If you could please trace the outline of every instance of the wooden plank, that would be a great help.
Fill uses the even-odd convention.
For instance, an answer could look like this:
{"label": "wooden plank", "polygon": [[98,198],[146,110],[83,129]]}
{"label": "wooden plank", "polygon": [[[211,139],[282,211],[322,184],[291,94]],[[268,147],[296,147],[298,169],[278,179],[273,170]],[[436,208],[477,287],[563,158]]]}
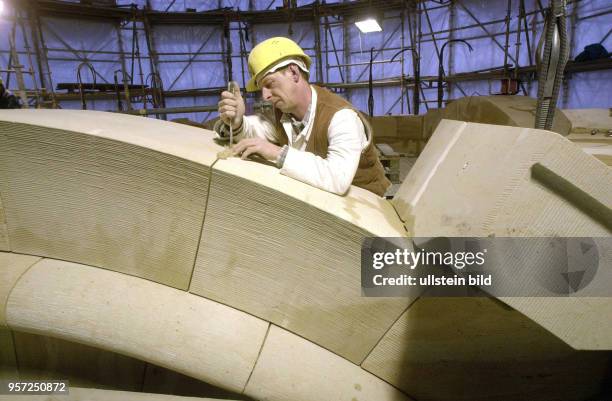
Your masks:
{"label": "wooden plank", "polygon": [[350,362],[310,342],[272,324],[259,359],[247,386],[244,392],[258,399],[282,401],[293,401],[330,400],[339,401],[372,400],[382,401],[389,400],[406,401],[410,399],[395,388]]}
{"label": "wooden plank", "polygon": [[343,197],[326,192],[281,175],[275,168],[233,158],[219,161],[214,166],[208,206],[201,243],[190,291],[255,315],[296,333],[359,364],[387,329],[411,301],[407,298],[392,299],[360,297],[360,267],[361,245],[364,238],[372,236],[403,237],[404,232],[395,212],[388,202],[367,191],[354,187]]}
{"label": "wooden plank", "polygon": [[210,165],[221,148],[213,143],[211,132],[166,122],[101,112],[85,112],[54,110],[39,110],[36,114],[18,109],[15,113],[0,113],[0,187],[13,251],[73,261],[110,269],[121,267],[123,272],[187,290],[195,256],[205,209]]}
{"label": "wooden plank", "polygon": [[579,352],[572,349],[552,334],[518,312],[491,298],[425,298],[418,299],[400,318],[363,363],[362,367],[392,384],[419,400],[466,401],[527,399],[531,401],[588,399],[599,394],[607,374],[607,365],[612,359],[610,353]]}
{"label": "wooden plank", "polygon": [[7,323],[12,329],[59,338],[111,351],[152,363],[233,391],[242,391],[255,362],[266,332],[268,323],[228,307],[191,294],[145,280],[106,270],[45,258],[32,268],[18,281],[7,303]]}
{"label": "wooden plank", "polygon": [[71,386],[116,389],[131,391],[140,391],[142,386],[142,378],[144,374],[145,363],[136,359],[101,349],[60,339],[15,331],[15,349],[19,365],[19,375],[22,380],[69,380]]}
{"label": "wooden plank", "polygon": [[4,252],[0,252],[0,327],[5,326],[6,322],[5,316],[6,304],[10,293],[16,283],[25,271],[42,258],[37,257]]}

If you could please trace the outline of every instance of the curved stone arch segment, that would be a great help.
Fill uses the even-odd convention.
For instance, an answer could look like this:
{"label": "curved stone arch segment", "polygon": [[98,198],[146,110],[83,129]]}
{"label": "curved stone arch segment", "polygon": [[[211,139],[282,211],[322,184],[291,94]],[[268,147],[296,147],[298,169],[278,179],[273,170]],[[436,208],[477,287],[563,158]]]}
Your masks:
{"label": "curved stone arch segment", "polygon": [[94,401],[224,401],[219,399],[180,396],[164,394],[145,393],[125,391],[99,389],[93,388],[73,387],[71,386],[67,395],[9,395],[6,399],[0,395],[0,401]]}
{"label": "curved stone arch segment", "polygon": [[7,303],[7,323],[10,329],[55,337],[113,351],[149,362],[236,392],[242,392],[260,351],[269,323],[247,314],[209,300],[166,286],[123,274],[78,264],[44,258],[25,273],[13,290]]}
{"label": "curved stone arch segment", "polygon": [[218,161],[213,168],[207,213],[190,291],[255,315],[295,333],[352,361],[359,364],[394,321],[411,302],[410,298],[369,298],[361,296],[360,287],[361,244],[364,238],[373,236],[398,237],[407,235],[389,202],[355,186],[343,197],[319,190],[279,174],[277,169],[252,162],[231,159]]}
{"label": "curved stone arch segment", "polygon": [[10,253],[6,252],[0,252],[0,327],[6,326],[5,312],[6,308],[6,303],[13,288],[24,273],[34,264],[41,260],[40,257]]}
{"label": "curved stone arch segment", "polygon": [[67,260],[110,269],[121,268],[123,272],[182,289],[187,289],[191,276],[206,205],[210,167],[220,147],[214,144],[211,135],[204,135],[202,130],[148,119],[97,112],[37,110],[35,114],[24,110],[12,114],[0,113],[0,155],[0,187],[12,251]]}
{"label": "curved stone arch segment", "polygon": [[304,339],[276,326],[272,325],[254,371],[244,392],[260,400],[295,401],[327,400],[344,401],[369,400],[410,401],[409,397],[386,382],[342,358]]}
{"label": "curved stone arch segment", "polygon": [[[611,354],[602,352],[581,352],[574,350],[547,330],[521,313],[482,293],[482,297],[460,298],[421,297],[405,312],[385,335],[362,364],[362,368],[390,383],[419,400],[428,399],[444,401],[499,400],[527,399],[531,401],[589,399],[597,395],[606,377]],[[546,302],[550,298],[537,298]],[[562,381],[568,385],[559,385]]]}

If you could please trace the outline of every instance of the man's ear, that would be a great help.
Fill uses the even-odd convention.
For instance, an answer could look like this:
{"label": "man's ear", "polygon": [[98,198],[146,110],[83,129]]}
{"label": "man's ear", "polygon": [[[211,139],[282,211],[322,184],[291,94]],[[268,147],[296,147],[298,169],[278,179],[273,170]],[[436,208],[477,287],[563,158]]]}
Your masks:
{"label": "man's ear", "polygon": [[299,68],[298,66],[294,64],[290,64],[289,67],[290,73],[291,71],[291,76],[292,80],[296,83],[299,82],[300,77],[301,77]]}

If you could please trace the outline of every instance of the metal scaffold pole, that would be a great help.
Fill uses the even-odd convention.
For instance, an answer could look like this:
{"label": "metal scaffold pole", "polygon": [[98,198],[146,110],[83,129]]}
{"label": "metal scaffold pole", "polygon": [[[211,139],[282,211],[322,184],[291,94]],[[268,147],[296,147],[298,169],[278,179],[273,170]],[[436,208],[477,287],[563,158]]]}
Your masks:
{"label": "metal scaffold pole", "polygon": [[17,92],[22,103],[22,108],[29,108],[29,104],[24,80],[23,73],[23,66],[20,62],[15,40],[16,34],[17,18],[16,14],[15,17],[9,38],[10,56],[9,68],[8,70],[9,74],[14,71],[17,82],[18,88]]}

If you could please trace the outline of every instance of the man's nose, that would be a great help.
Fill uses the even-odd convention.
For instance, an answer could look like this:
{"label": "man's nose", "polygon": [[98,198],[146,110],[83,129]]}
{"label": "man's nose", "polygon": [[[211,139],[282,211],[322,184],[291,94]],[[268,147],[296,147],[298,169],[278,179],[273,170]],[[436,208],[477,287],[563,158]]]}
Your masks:
{"label": "man's nose", "polygon": [[263,89],[262,87],[262,96],[264,100],[269,100],[269,99],[271,95],[270,90],[264,87]]}

